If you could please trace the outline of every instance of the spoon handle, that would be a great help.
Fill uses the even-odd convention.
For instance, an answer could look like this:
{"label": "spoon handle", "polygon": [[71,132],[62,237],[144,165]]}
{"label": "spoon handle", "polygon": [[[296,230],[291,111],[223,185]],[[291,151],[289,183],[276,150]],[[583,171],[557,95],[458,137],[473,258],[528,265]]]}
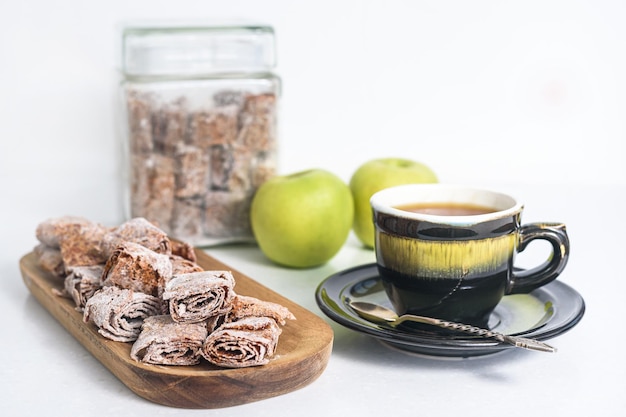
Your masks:
{"label": "spoon handle", "polygon": [[547,352],[556,352],[556,348],[537,340],[533,339],[508,335],[493,331],[465,324],[451,322],[439,319],[421,316],[407,314],[399,317],[395,324],[405,321],[411,321],[428,324],[443,328],[467,333],[488,338],[492,338],[502,342],[510,344],[514,346],[531,350]]}

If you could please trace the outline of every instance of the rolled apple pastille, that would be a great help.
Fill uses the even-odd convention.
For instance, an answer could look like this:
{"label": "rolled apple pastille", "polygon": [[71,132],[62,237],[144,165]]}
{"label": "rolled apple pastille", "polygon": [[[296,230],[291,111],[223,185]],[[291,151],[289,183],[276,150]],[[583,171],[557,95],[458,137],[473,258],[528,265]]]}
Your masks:
{"label": "rolled apple pastille", "polygon": [[105,265],[103,273],[103,286],[117,286],[128,289],[159,297],[162,295],[166,282],[172,277],[172,264],[169,255],[158,253],[137,243],[128,241],[119,245],[112,253]]}
{"label": "rolled apple pastille", "polygon": [[228,271],[203,271],[177,275],[167,282],[162,298],[169,303],[169,310],[173,320],[177,322],[199,322],[204,321],[212,317],[226,314],[231,308],[231,303],[234,296],[233,288],[235,283],[232,273]]}
{"label": "rolled apple pastille", "polygon": [[179,256],[188,260],[192,262],[197,262],[197,258],[194,247],[191,243],[186,241],[173,240],[169,243],[171,243],[171,247],[172,255]]}
{"label": "rolled apple pastille", "polygon": [[129,198],[130,214],[131,218],[143,217],[169,233],[169,225],[172,219],[175,189],[175,163],[173,157],[156,153],[146,154],[135,154],[130,156],[131,165],[130,170],[130,194]]}
{"label": "rolled apple pastille", "polygon": [[39,223],[36,229],[35,234],[38,241],[47,246],[53,248],[60,248],[61,239],[70,233],[74,233],[74,230],[84,226],[89,226],[93,224],[93,222],[82,217],[76,216],[62,216],[48,219]]}
{"label": "rolled apple pastille", "polygon": [[203,109],[192,114],[190,118],[191,129],[190,133],[191,139],[191,143],[204,149],[218,145],[222,146],[234,143],[236,139],[238,130],[238,108],[235,106],[225,106],[208,109]]}
{"label": "rolled apple pastille", "polygon": [[103,236],[110,230],[106,227],[94,222],[92,223],[78,225],[66,231],[60,240],[60,250],[66,272],[72,267],[81,266],[91,266],[105,264],[107,255],[102,244]]}
{"label": "rolled apple pastille", "polygon": [[141,217],[137,217],[129,220],[104,235],[102,244],[105,248],[108,256],[121,244],[125,242],[132,242],[138,244],[158,253],[164,254],[168,254],[172,253],[172,244],[167,234],[161,229],[146,219]]}
{"label": "rolled apple pastille", "polygon": [[74,267],[66,277],[64,283],[64,294],[72,299],[76,306],[77,310],[82,311],[86,303],[102,286],[102,274],[104,269],[103,265]]}
{"label": "rolled apple pastille", "polygon": [[204,270],[202,267],[195,262],[189,259],[179,255],[171,254],[170,259],[172,266],[172,276],[173,276],[195,272],[200,272]]}
{"label": "rolled apple pastille", "polygon": [[153,102],[149,93],[136,90],[129,92],[126,98],[126,105],[129,123],[129,145],[133,154],[147,154],[152,152],[154,148],[152,137],[151,119],[152,115],[151,103]]}
{"label": "rolled apple pastille", "polygon": [[209,165],[208,156],[204,149],[194,146],[181,143],[176,147],[175,158],[175,197],[181,199],[198,197],[206,193],[209,175]]}
{"label": "rolled apple pastille", "polygon": [[172,217],[170,228],[172,235],[177,236],[185,236],[189,239],[196,241],[202,238],[204,230],[203,225],[204,208],[203,206],[204,202],[203,197],[195,197],[191,198],[174,198]]}
{"label": "rolled apple pastille", "polygon": [[175,323],[169,315],[157,315],[145,319],[140,334],[131,348],[130,357],[137,361],[151,364],[164,365],[194,365],[199,363],[201,359],[201,348],[208,334],[205,323]]}
{"label": "rolled apple pastille", "polygon": [[231,237],[245,237],[251,235],[250,214],[251,197],[248,192],[241,191],[237,192],[231,191],[213,191],[208,193],[205,199],[205,205],[203,229],[207,235],[226,238]]}
{"label": "rolled apple pastille", "polygon": [[188,123],[189,106],[188,101],[185,97],[179,97],[174,100],[159,102],[157,106],[153,111],[151,120],[152,124],[152,132],[153,144],[155,152],[163,155],[172,156],[175,154],[177,147],[186,136],[186,131]]}
{"label": "rolled apple pastille", "polygon": [[[101,243],[102,238],[110,229],[100,224],[78,216],[63,216],[49,219],[38,224],[36,231],[36,238],[40,243],[36,251],[43,267],[55,274],[66,275],[68,269],[75,266],[88,266],[102,264],[106,261],[106,254]],[[60,264],[59,260],[58,255],[60,255]]]}
{"label": "rolled apple pastille", "polygon": [[276,96],[272,94],[261,94],[259,95],[249,95],[245,98],[242,111],[239,118],[240,129],[238,141],[249,149],[255,151],[268,151],[272,149],[276,146],[275,139]]}
{"label": "rolled apple pastille", "polygon": [[113,287],[105,287],[98,291],[86,302],[83,317],[84,322],[93,322],[98,328],[98,332],[103,336],[114,341],[127,342],[136,340],[141,330],[142,322],[148,317],[161,314],[163,310],[163,304],[161,299],[143,293],[112,286]]}
{"label": "rolled apple pastille", "polygon": [[226,319],[228,321],[236,321],[248,317],[268,317],[274,319],[278,324],[285,325],[287,320],[295,320],[296,318],[287,308],[279,304],[263,300],[250,296],[245,296],[237,294],[232,301],[232,307]]}
{"label": "rolled apple pastille", "polygon": [[201,352],[203,357],[214,365],[230,368],[240,368],[267,364],[273,356],[282,330],[273,319],[266,317],[249,317],[236,321],[223,324],[209,335],[203,345]]}
{"label": "rolled apple pastille", "polygon": [[65,269],[62,258],[60,248],[52,247],[39,242],[34,248],[33,251],[37,259],[39,265],[46,271],[59,278],[63,278],[65,275]]}
{"label": "rolled apple pastille", "polygon": [[228,191],[230,190],[229,186],[230,178],[234,172],[233,168],[234,164],[234,156],[229,147],[222,145],[213,145],[208,150],[209,155],[210,171],[209,175],[210,181],[210,191]]}

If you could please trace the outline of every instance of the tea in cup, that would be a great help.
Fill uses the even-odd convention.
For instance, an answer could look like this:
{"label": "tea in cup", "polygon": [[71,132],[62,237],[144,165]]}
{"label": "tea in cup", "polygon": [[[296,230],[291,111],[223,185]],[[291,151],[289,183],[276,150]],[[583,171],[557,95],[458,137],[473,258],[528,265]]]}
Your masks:
{"label": "tea in cup", "polygon": [[[388,188],[375,193],[370,200],[375,228],[375,247],[377,267],[387,294],[398,314],[415,314],[486,327],[491,314],[504,295],[529,292],[556,279],[566,265],[569,255],[569,241],[564,223],[521,223],[523,204],[507,194],[469,187],[443,184],[409,184]],[[551,245],[551,255],[544,263],[528,270],[514,268],[515,255],[524,250],[529,243],[536,239],[547,240]]]}

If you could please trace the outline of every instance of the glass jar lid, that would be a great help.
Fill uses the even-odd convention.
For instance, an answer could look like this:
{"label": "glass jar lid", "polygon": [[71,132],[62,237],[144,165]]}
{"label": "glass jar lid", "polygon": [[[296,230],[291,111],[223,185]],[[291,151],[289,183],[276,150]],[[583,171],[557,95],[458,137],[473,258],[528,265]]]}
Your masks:
{"label": "glass jar lid", "polygon": [[122,32],[122,72],[128,76],[194,76],[230,73],[269,72],[275,67],[275,40],[273,27],[258,25],[190,26],[178,25],[174,26],[126,26]]}

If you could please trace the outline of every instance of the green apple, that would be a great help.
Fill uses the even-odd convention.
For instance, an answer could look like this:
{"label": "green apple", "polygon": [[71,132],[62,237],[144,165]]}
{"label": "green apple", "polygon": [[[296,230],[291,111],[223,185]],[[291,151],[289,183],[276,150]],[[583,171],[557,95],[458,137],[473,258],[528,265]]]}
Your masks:
{"label": "green apple", "polygon": [[349,184],[354,200],[355,209],[353,229],[357,237],[366,247],[374,248],[374,229],[371,206],[369,200],[374,193],[388,187],[411,183],[433,183],[438,181],[436,174],[427,166],[419,162],[401,158],[382,158],[368,161],[363,164],[353,173]]}
{"label": "green apple", "polygon": [[288,175],[273,177],[262,184],[256,192],[252,201],[250,217],[252,229],[256,240],[262,252],[272,261],[283,266],[298,268],[307,268],[322,265],[336,255],[346,241],[352,227],[354,212],[354,206],[351,192],[347,184],[333,173],[320,169],[312,169]]}

